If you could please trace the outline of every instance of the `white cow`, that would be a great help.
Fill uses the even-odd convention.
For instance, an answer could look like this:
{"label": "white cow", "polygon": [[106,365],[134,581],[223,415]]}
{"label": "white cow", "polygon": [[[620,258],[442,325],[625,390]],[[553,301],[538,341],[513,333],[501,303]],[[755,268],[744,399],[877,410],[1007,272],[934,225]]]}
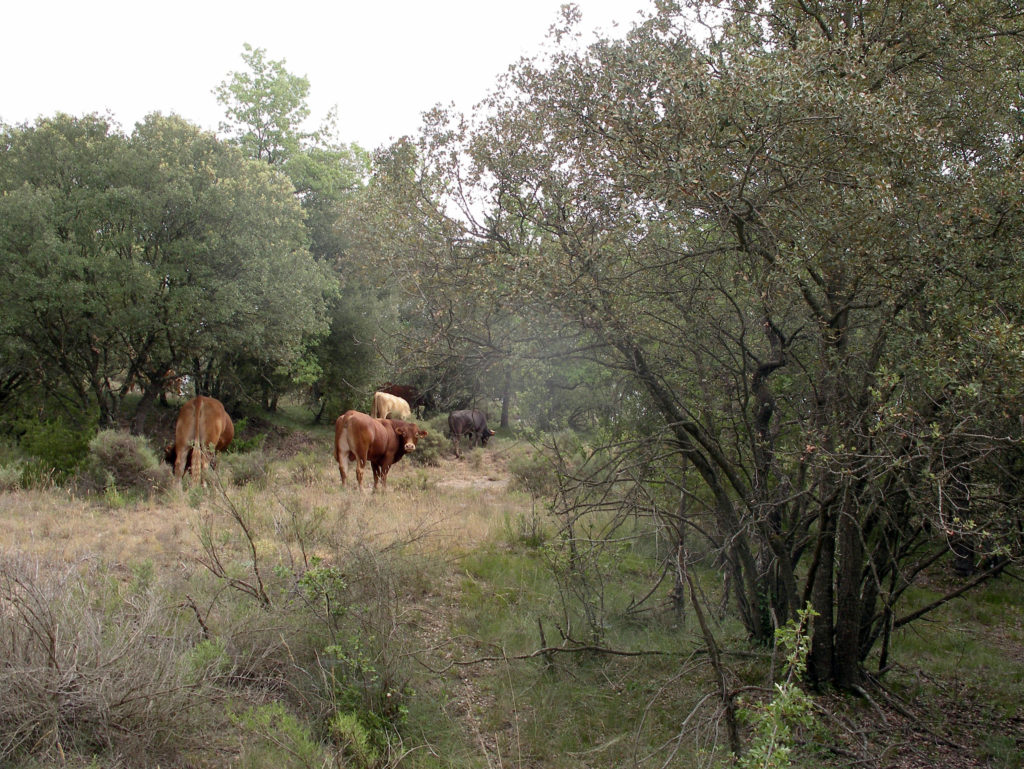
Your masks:
{"label": "white cow", "polygon": [[370,415],[376,418],[387,418],[393,414],[397,419],[404,420],[408,419],[411,413],[411,408],[408,402],[402,398],[385,392],[377,391],[373,397],[373,407]]}

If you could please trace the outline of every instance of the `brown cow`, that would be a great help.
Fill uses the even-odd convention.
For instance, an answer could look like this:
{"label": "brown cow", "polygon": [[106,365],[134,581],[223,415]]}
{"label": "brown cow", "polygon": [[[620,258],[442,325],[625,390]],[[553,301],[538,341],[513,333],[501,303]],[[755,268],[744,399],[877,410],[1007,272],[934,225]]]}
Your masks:
{"label": "brown cow", "polygon": [[406,454],[415,450],[417,440],[428,435],[425,431],[419,429],[416,424],[400,420],[378,419],[357,411],[349,410],[336,419],[334,454],[339,467],[343,487],[346,483],[350,463],[355,462],[357,483],[361,491],[365,464],[370,461],[373,474],[375,492],[379,482],[382,489],[386,489],[386,481],[389,468]]}
{"label": "brown cow", "polygon": [[374,392],[371,414],[374,418],[388,418],[391,414],[395,414],[399,420],[406,420],[411,414],[411,408],[408,402],[404,398],[380,391]]}
{"label": "brown cow", "polygon": [[400,397],[406,400],[414,412],[419,413],[421,409],[424,411],[435,409],[435,404],[433,396],[430,392],[421,392],[416,386],[394,384],[390,382],[387,382],[376,390]]}
{"label": "brown cow", "polygon": [[[216,451],[223,451],[232,441],[234,434],[233,424],[222,403],[213,397],[198,396],[182,405],[177,418],[174,442],[166,447],[165,460],[174,466],[174,476],[180,480],[190,466],[193,481],[200,481],[203,466],[209,454],[212,465]],[[194,453],[198,447],[199,460],[195,461]]]}

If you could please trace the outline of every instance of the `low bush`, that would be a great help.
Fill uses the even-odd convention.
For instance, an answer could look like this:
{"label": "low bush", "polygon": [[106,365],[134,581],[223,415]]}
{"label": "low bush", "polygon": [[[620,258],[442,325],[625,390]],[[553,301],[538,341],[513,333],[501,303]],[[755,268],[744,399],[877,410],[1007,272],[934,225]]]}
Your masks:
{"label": "low bush", "polygon": [[268,456],[262,451],[253,451],[245,453],[234,453],[221,456],[218,460],[218,465],[221,470],[228,470],[232,485],[239,486],[251,485],[257,489],[264,489],[268,487],[273,475],[273,465]]}
{"label": "low bush", "polygon": [[[326,464],[334,465],[333,458],[329,459],[324,452],[302,451],[289,460],[288,464],[291,476],[296,482],[305,485],[313,485],[321,481],[324,476],[324,468]],[[337,471],[332,474],[336,477]]]}
{"label": "low bush", "polygon": [[263,432],[255,432],[249,438],[243,437],[245,433],[249,432],[248,418],[244,417],[237,420],[233,423],[235,434],[232,442],[226,450],[232,454],[247,453],[256,451],[262,449],[267,437],[267,433]]}
{"label": "low bush", "polygon": [[174,479],[171,467],[160,460],[142,437],[131,435],[124,431],[102,430],[88,444],[88,457],[78,477],[79,486],[89,492],[106,494],[115,497],[126,495],[130,497],[164,491],[171,487]]}
{"label": "low bush", "polygon": [[88,456],[90,442],[96,432],[93,425],[75,426],[58,417],[44,422],[26,420],[21,425],[22,432],[19,444],[24,454],[36,460],[44,475],[50,470],[57,481],[62,481],[82,465]]}
{"label": "low bush", "polygon": [[23,462],[13,461],[6,464],[0,465],[0,491],[11,491],[16,490],[22,487]]}
{"label": "low bush", "polygon": [[441,459],[449,444],[438,426],[441,423],[437,417],[429,422],[423,423],[417,423],[420,429],[426,431],[427,435],[418,440],[416,451],[408,455],[408,459],[417,465],[436,466],[440,465]]}
{"label": "low bush", "polygon": [[17,557],[0,557],[0,656],[5,662],[0,668],[0,766],[19,765],[31,758],[43,765],[64,765],[67,752],[97,756],[97,765],[117,766],[174,765],[182,752],[199,747],[201,727],[197,717],[198,688],[183,677],[179,660],[189,643],[177,631],[176,615],[166,612],[166,597],[158,587],[140,590],[121,584],[100,569],[82,573],[73,567],[44,564]]}
{"label": "low bush", "polygon": [[510,453],[508,465],[513,487],[520,490],[528,492],[532,497],[545,497],[550,496],[558,489],[558,478],[556,466],[548,456],[540,451],[530,450],[526,448]]}

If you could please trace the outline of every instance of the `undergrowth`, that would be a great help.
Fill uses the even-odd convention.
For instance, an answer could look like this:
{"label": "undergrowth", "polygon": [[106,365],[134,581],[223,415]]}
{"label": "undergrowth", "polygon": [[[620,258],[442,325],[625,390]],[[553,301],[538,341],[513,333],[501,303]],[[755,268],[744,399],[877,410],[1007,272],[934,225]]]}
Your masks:
{"label": "undergrowth", "polygon": [[[723,577],[710,561],[695,561],[689,570],[709,627],[700,628],[692,602],[673,598],[661,541],[625,524],[618,540],[604,542],[578,527],[573,541],[544,501],[550,470],[520,447],[497,444],[514,469],[516,488],[497,492],[441,487],[429,464],[399,465],[388,492],[375,495],[340,489],[327,451],[308,450],[282,461],[266,449],[251,452],[270,468],[265,481],[243,479],[231,460],[207,488],[189,489],[172,513],[192,519],[194,556],[174,564],[35,561],[7,552],[0,562],[0,764],[85,766],[414,767],[728,767],[734,765],[726,725],[726,706],[708,658],[708,637],[720,648],[724,678],[739,716],[744,766],[836,766],[879,759],[916,733],[895,731],[896,716],[877,717],[889,693],[919,718],[917,735],[952,730],[970,760],[994,767],[1020,766],[1024,746],[1006,726],[1020,721],[1019,691],[1024,682],[1022,584],[1010,575],[898,632],[873,702],[833,693],[811,697],[780,653],[799,646],[800,634],[792,630],[777,650],[751,646],[722,602]],[[497,521],[489,540],[440,543],[422,521],[441,506],[457,520],[481,509]],[[150,466],[134,443],[115,435],[105,459],[144,476]],[[946,586],[922,584],[910,598],[925,605]],[[823,737],[806,719],[808,702],[828,731]],[[110,488],[128,493],[128,476],[119,476]],[[371,530],[366,521],[376,512],[386,524]],[[972,716],[969,738],[961,713]]]}

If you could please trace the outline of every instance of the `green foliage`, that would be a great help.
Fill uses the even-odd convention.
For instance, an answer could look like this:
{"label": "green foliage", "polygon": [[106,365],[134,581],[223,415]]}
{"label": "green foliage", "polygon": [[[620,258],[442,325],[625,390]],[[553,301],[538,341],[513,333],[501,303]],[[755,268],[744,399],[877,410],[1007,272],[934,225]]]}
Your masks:
{"label": "green foliage", "polygon": [[[605,443],[636,446],[650,467],[611,457],[616,472],[592,469],[593,492],[578,483],[558,500],[566,519],[608,518],[596,485],[624,508],[657,510],[651,527],[698,506],[713,519],[702,547],[722,547],[737,612],[756,641],[771,644],[773,621],[795,617],[804,596],[853,608],[819,605],[814,679],[849,687],[861,680],[860,660],[886,637],[875,617],[899,609],[905,564],[891,554],[941,557],[950,547],[940,532],[980,543],[982,531],[1001,543],[987,549],[1020,557],[1024,549],[1016,512],[1024,499],[1016,437],[1024,404],[1019,255],[1024,220],[1014,203],[1024,138],[1018,114],[1023,55],[1019,16],[997,0],[946,7],[915,0],[895,15],[878,6],[780,2],[663,3],[628,35],[574,48],[571,11],[549,58],[519,62],[471,121],[438,109],[427,116],[420,138],[382,151],[366,201],[382,210],[367,214],[369,251],[385,255],[407,298],[424,297],[427,319],[410,335],[437,363],[459,355],[473,373],[471,393],[523,391],[532,406],[552,395],[553,407],[535,410],[537,420],[605,428]],[[690,10],[718,21],[691,34]],[[540,489],[547,485],[534,469],[516,473]],[[581,415],[592,393],[593,415]],[[885,598],[876,585],[896,585]]]}
{"label": "green foliage", "polygon": [[254,432],[250,437],[246,438],[241,435],[246,432],[248,428],[248,418],[243,417],[234,422],[235,436],[231,443],[226,450],[228,453],[244,453],[257,451],[261,449],[266,440],[267,436],[266,432]]}
{"label": "green foliage", "polygon": [[372,745],[374,751],[381,751],[388,745],[390,736],[396,732],[408,715],[408,700],[415,694],[409,684],[402,684],[387,671],[376,664],[374,653],[362,648],[358,638],[352,637],[344,644],[332,645],[324,650],[331,660],[328,668],[333,684],[333,695],[338,713],[357,717],[367,742]]}
{"label": "green foliage", "polygon": [[521,447],[510,455],[508,466],[515,488],[528,492],[532,497],[540,499],[552,497],[558,487],[558,477],[556,465],[548,455],[534,447],[529,448]]}
{"label": "green foliage", "polygon": [[273,702],[266,705],[258,706],[230,716],[233,723],[245,731],[252,738],[243,744],[240,765],[249,769],[310,769],[326,765],[327,757],[322,746],[316,741],[309,727],[281,703]]}
{"label": "green foliage", "polygon": [[[442,457],[446,454],[450,446],[442,431],[435,426],[440,420],[435,419],[433,424],[427,425],[417,423],[420,429],[426,430],[427,436],[418,439],[415,451],[407,455],[404,461],[410,461],[417,466],[435,467],[440,465]],[[409,419],[415,419],[414,415]]]}
{"label": "green foliage", "polygon": [[100,430],[88,444],[89,456],[80,474],[80,479],[88,490],[104,492],[110,506],[119,506],[124,502],[119,495],[126,494],[130,496],[150,494],[170,488],[173,482],[172,469],[156,456],[145,439],[120,430]]}
{"label": "green foliage", "polygon": [[322,479],[325,462],[323,452],[303,451],[291,458],[289,465],[291,475],[298,482],[305,485],[312,485]]}
{"label": "green foliage", "polygon": [[268,455],[261,451],[254,451],[246,453],[236,453],[226,454],[218,460],[228,470],[230,479],[233,485],[242,487],[251,485],[254,489],[265,489],[270,485],[274,471],[274,467]]}
{"label": "green foliage", "polygon": [[358,769],[371,769],[376,766],[380,756],[380,751],[373,743],[373,735],[364,725],[358,714],[353,712],[337,712],[331,718],[328,725],[328,731],[331,739],[342,747],[345,753],[354,763]]}
{"label": "green foliage", "polygon": [[224,641],[220,639],[205,639],[194,646],[185,654],[181,658],[180,663],[184,674],[188,679],[197,683],[224,675],[230,671],[231,663]]}
{"label": "green foliage", "polygon": [[[334,282],[307,252],[302,210],[291,186],[264,163],[248,160],[237,150],[179,118],[153,114],[137,125],[131,136],[121,136],[105,121],[95,117],[78,119],[63,115],[9,131],[0,165],[0,302],[5,308],[0,334],[17,339],[21,352],[46,363],[33,369],[33,387],[63,394],[83,411],[96,410],[104,426],[116,421],[124,384],[130,376],[149,386],[159,385],[169,367],[198,369],[229,393],[243,391],[233,372],[243,356],[250,367],[267,374],[301,361],[310,339],[325,330],[324,297]],[[242,350],[260,351],[244,357]]]}
{"label": "green foliage", "polygon": [[11,491],[16,490],[21,487],[24,469],[22,461],[15,460],[10,462],[0,465],[0,490],[7,491]]}
{"label": "green foliage", "polygon": [[290,74],[285,68],[285,61],[266,60],[266,50],[245,44],[242,58],[248,70],[234,73],[216,89],[217,100],[225,108],[228,121],[221,124],[221,130],[232,135],[246,156],[275,165],[283,163],[298,152],[306,135],[301,132],[301,125],[310,113],[306,100],[309,89],[308,79]]}
{"label": "green foliage", "polygon": [[740,707],[738,717],[749,725],[751,732],[750,742],[737,762],[740,769],[784,769],[793,765],[791,759],[798,734],[813,729],[816,724],[814,700],[800,688],[799,683],[806,671],[809,642],[808,627],[816,612],[808,606],[799,612],[799,621],[791,620],[776,630],[776,647],[785,652],[785,665],[783,681],[775,684],[769,702],[751,707]]}
{"label": "green foliage", "polygon": [[346,615],[346,593],[347,585],[343,572],[336,567],[322,564],[319,559],[313,558],[309,568],[304,571],[298,581],[298,585],[315,614],[333,631],[337,629],[339,621]]}
{"label": "green foliage", "polygon": [[23,433],[20,440],[20,448],[27,456],[37,461],[34,466],[44,472],[51,470],[55,473],[58,480],[65,478],[75,471],[86,459],[95,430],[93,426],[79,426],[68,422],[60,416],[48,421],[25,420],[22,424]]}

